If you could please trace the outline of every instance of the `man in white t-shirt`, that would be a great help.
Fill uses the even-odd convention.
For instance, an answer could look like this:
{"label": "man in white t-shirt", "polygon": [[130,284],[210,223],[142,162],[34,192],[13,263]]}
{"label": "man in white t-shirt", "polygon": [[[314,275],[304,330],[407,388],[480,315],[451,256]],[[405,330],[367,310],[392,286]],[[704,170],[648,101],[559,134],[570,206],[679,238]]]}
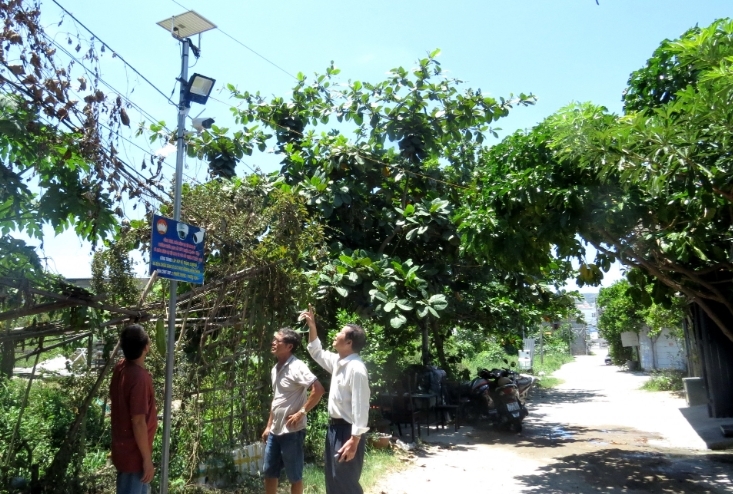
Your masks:
{"label": "man in white t-shirt", "polygon": [[277,364],[272,368],[271,375],[273,390],[273,398],[267,426],[262,435],[262,440],[266,442],[264,467],[265,487],[266,494],[276,494],[281,471],[284,467],[291,486],[291,494],[303,494],[302,476],[304,461],[304,445],[307,412],[316,406],[326,391],[316,377],[301,360],[294,356],[294,350],[300,346],[301,336],[290,328],[282,328],[273,337],[271,352],[277,360]]}
{"label": "man in white t-shirt", "polygon": [[316,331],[315,317],[310,306],[308,310],[302,312],[299,319],[307,322],[309,329],[309,342],[307,349],[316,362],[332,375],[328,399],[329,425],[324,453],[326,494],[364,494],[359,482],[363,465],[365,445],[362,435],[368,431],[368,418],[370,394],[367,371],[359,353],[366,343],[366,334],[360,326],[347,323],[335,337],[332,345],[336,353],[323,350]]}

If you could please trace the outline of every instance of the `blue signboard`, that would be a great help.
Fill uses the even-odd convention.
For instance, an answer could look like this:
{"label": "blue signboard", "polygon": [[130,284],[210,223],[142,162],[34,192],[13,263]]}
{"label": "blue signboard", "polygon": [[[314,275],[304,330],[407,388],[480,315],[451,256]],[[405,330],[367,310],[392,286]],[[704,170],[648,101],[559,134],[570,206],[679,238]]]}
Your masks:
{"label": "blue signboard", "polygon": [[204,280],[204,255],[203,251],[205,235],[204,229],[161,216],[153,215],[151,253],[149,273],[157,270],[159,277],[180,281],[203,284]]}

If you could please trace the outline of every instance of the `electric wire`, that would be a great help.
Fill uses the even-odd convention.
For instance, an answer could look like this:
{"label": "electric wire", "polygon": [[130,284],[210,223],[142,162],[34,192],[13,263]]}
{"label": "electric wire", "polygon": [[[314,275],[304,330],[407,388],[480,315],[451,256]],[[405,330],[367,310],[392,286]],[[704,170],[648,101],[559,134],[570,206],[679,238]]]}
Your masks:
{"label": "electric wire", "polygon": [[[77,63],[86,71],[87,75],[98,80],[106,87],[139,111],[152,123],[158,124],[160,120],[156,118],[136,103],[97,74],[95,74],[95,71],[88,67],[65,47],[49,37],[46,33],[42,33],[45,38],[69,57]],[[164,127],[167,131],[171,132],[170,128]]]}
{"label": "electric wire", "polygon": [[118,58],[161,95],[172,105],[177,106],[170,98],[166,96],[164,92],[160,89],[121,56],[117,51],[113,49],[106,43],[95,33],[91,30],[62,5],[56,0],[52,0],[59,8],[72,18],[75,22],[81,26],[103,45],[108,49]]}
{"label": "electric wire", "polygon": [[[269,59],[255,50],[245,44],[223,30],[219,27],[215,28],[225,36],[240,45],[254,54],[266,62],[273,66],[293,79],[297,80],[297,77],[279,65]],[[185,9],[189,11],[192,10],[187,7],[176,0],[171,0],[172,2]]]}
{"label": "electric wire", "polygon": [[[398,170],[404,173],[441,183],[447,186],[465,190],[473,190],[468,187],[443,180],[405,168],[399,165],[382,161],[373,157],[356,152],[355,154],[363,159],[382,166]],[[60,8],[124,62],[130,68],[158,91],[168,101],[173,104],[172,100],[153,84],[135,68],[127,62],[105,43],[92,31],[55,0],[53,0]],[[219,28],[216,28],[233,41],[247,49],[291,77],[297,80],[298,79],[286,70]],[[153,123],[160,122],[117,90],[100,78],[105,85],[150,118]],[[88,71],[91,71],[86,66],[61,45],[44,33],[45,37]],[[293,132],[304,138],[304,134],[273,121],[264,121],[274,127],[278,127],[289,132]],[[229,103],[214,97],[210,97],[213,101],[232,107]],[[170,0],[184,9],[191,10],[176,0]],[[239,160],[254,173],[258,173],[248,164]],[[172,167],[169,163],[163,161],[167,166]],[[139,148],[145,152],[150,153],[135,144]],[[192,179],[189,175],[187,178]]]}

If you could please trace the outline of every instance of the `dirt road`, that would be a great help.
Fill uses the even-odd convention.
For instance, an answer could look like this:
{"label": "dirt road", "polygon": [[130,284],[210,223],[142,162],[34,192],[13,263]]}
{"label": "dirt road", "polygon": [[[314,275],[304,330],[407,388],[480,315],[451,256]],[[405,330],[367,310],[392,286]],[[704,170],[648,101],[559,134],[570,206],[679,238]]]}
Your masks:
{"label": "dirt road", "polygon": [[679,411],[686,403],[668,393],[652,393],[638,390],[647,377],[620,371],[617,367],[603,365],[603,356],[583,356],[554,373],[565,382],[552,390],[538,390],[529,403],[530,415],[521,434],[502,433],[481,427],[463,427],[457,432],[441,432],[431,429],[429,437],[423,432],[426,447],[415,455],[409,469],[387,476],[370,494],[506,493],[525,492],[552,493],[588,493],[611,492],[636,493],[714,493],[733,492],[733,454],[709,452]]}

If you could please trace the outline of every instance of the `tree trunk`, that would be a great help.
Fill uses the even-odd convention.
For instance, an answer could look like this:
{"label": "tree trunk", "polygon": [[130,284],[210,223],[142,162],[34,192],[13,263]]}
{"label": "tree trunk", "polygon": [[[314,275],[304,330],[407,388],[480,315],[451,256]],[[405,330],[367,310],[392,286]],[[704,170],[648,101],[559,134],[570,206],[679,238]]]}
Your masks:
{"label": "tree trunk", "polygon": [[440,363],[440,368],[449,373],[450,369],[446,359],[444,348],[444,339],[440,332],[438,321],[437,320],[432,324],[433,330],[433,339],[439,363]]}
{"label": "tree trunk", "polygon": [[429,344],[429,335],[430,317],[426,316],[424,325],[422,331],[422,361],[423,365],[427,365],[430,361]]}
{"label": "tree trunk", "polygon": [[2,345],[2,359],[0,363],[0,373],[8,378],[12,378],[13,370],[15,363],[14,353],[15,347],[13,340],[5,340]]}
{"label": "tree trunk", "polygon": [[723,322],[733,326],[733,318],[724,305],[711,305],[707,308],[716,312],[716,320],[710,317],[708,311],[703,309],[698,305],[692,305],[692,332],[700,351],[702,374],[709,398],[708,411],[711,417],[720,418],[733,417],[733,389],[730,384],[733,373],[733,343],[720,329],[719,323]]}

